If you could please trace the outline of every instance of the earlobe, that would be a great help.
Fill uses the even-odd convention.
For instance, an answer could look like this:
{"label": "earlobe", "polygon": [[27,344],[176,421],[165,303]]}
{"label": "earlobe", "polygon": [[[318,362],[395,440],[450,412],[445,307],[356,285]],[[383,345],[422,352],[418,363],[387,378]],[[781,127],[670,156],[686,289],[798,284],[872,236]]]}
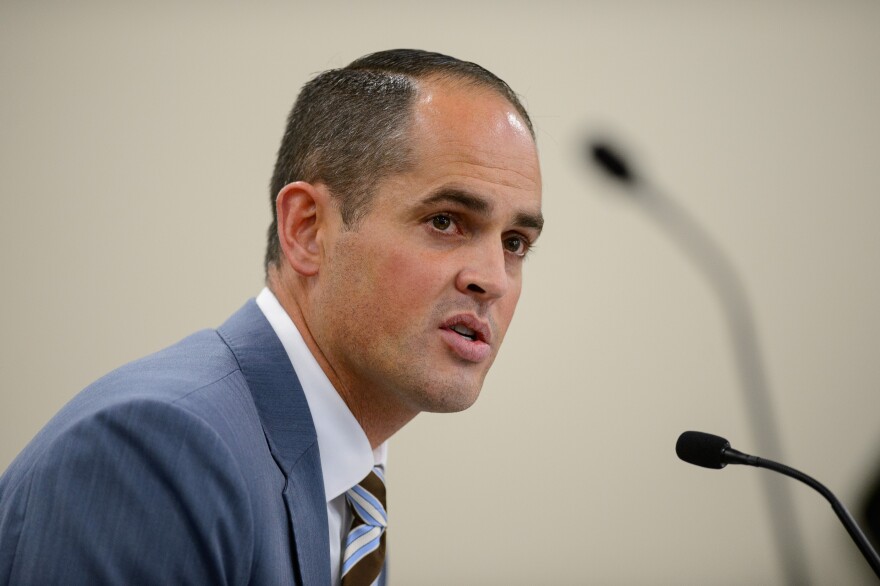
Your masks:
{"label": "earlobe", "polygon": [[321,242],[329,201],[329,195],[325,186],[300,181],[286,185],[276,197],[276,207],[279,244],[288,263],[301,276],[313,276],[318,273],[322,257]]}

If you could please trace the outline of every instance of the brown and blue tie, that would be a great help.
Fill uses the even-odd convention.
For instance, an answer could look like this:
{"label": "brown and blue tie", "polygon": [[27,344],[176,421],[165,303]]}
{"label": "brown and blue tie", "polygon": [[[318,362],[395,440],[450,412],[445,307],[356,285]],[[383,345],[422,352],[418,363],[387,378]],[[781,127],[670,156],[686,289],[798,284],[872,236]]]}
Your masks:
{"label": "brown and blue tie", "polygon": [[353,513],[353,520],[351,529],[346,540],[341,573],[343,586],[368,586],[374,583],[381,572],[384,563],[387,519],[384,477],[381,468],[375,466],[369,475],[346,493],[346,498]]}

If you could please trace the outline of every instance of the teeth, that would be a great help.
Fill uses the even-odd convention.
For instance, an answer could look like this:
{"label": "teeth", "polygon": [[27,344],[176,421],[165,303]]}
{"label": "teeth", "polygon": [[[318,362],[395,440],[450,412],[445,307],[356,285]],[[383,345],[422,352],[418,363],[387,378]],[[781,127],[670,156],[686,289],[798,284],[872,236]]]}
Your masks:
{"label": "teeth", "polygon": [[476,340],[476,332],[462,325],[458,324],[450,327],[450,329],[461,335],[469,338],[472,340]]}

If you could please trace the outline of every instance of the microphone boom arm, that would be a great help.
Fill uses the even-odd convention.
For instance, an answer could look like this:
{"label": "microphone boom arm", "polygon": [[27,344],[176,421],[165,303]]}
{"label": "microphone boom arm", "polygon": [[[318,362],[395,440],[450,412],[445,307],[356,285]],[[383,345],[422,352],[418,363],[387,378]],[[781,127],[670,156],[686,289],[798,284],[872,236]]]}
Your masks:
{"label": "microphone boom arm", "polygon": [[849,534],[876,575],[880,579],[880,558],[864,534],[843,503],[824,485],[812,477],[786,465],[770,460],[746,454],[732,448],[727,448],[722,451],[722,458],[725,463],[748,465],[771,470],[797,480],[809,486],[821,494],[829,503]]}

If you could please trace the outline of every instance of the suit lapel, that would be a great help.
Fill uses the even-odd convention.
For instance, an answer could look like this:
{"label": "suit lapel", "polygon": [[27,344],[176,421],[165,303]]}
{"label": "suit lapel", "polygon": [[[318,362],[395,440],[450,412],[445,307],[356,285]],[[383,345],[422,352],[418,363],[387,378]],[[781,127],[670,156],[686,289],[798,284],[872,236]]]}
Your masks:
{"label": "suit lapel", "polygon": [[324,492],[317,437],[309,408],[301,386],[288,357],[276,334],[252,298],[218,330],[236,357],[252,394],[272,456],[287,479],[283,497],[286,505],[300,573],[304,585],[325,585],[329,583],[329,545],[326,496]]}

